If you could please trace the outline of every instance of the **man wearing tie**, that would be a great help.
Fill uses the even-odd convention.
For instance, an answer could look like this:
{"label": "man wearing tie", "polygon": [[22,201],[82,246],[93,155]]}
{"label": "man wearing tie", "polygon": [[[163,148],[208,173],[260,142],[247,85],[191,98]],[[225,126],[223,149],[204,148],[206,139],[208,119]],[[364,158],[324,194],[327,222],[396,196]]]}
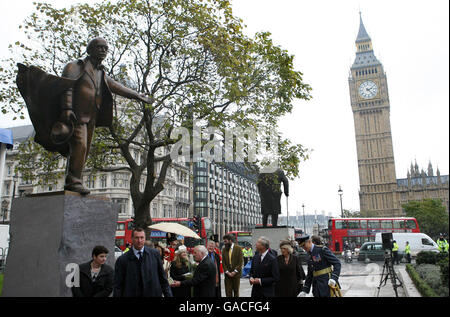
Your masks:
{"label": "man wearing tie", "polygon": [[215,242],[211,240],[209,240],[207,245],[208,255],[212,261],[215,265],[216,269],[216,283],[215,287],[216,291],[215,293],[216,297],[221,297],[221,287],[220,268],[221,260],[219,255],[215,252]]}
{"label": "man wearing tie", "polygon": [[208,251],[206,247],[202,245],[199,245],[194,248],[194,260],[199,263],[194,273],[193,278],[189,280],[179,281],[174,281],[171,287],[194,287],[193,294],[194,297],[215,297],[216,277],[216,268],[214,264],[210,259],[208,255]]}
{"label": "man wearing tie", "polygon": [[160,255],[155,249],[151,249],[145,246],[145,233],[143,229],[138,228],[132,231],[132,246],[131,250],[119,257],[116,262],[115,267],[114,297],[163,297],[172,297],[172,293],[170,288]]}
{"label": "man wearing tie", "polygon": [[250,273],[250,284],[253,286],[252,289],[251,297],[275,297],[275,283],[279,281],[280,276],[277,258],[269,250],[270,243],[268,239],[264,237],[260,237],[256,243],[256,252],[252,262]]}
{"label": "man wearing tie", "polygon": [[234,244],[234,237],[228,234],[223,237],[224,247],[222,255],[222,262],[223,268],[225,275],[225,285],[226,297],[239,297],[240,280],[242,272],[243,260],[242,248],[239,246]]}

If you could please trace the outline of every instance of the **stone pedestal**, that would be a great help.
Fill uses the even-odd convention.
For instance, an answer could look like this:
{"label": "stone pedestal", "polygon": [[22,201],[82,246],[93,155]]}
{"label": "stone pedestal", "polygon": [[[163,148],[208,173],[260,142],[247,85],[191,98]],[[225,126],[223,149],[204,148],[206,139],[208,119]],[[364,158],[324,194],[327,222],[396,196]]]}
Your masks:
{"label": "stone pedestal", "polygon": [[72,296],[71,291],[66,284],[66,280],[70,280],[69,275],[74,273],[73,265],[88,262],[91,258],[92,249],[98,245],[104,245],[109,251],[107,264],[113,267],[115,260],[114,255],[115,235],[119,206],[110,202],[108,198],[88,196],[84,197],[76,193],[66,191],[55,193],[35,195],[14,199],[11,212],[10,235],[10,246],[4,275],[3,296],[8,297],[67,297]]}
{"label": "stone pedestal", "polygon": [[282,240],[294,240],[295,231],[294,227],[280,226],[279,227],[255,228],[252,231],[252,246],[255,250],[256,243],[259,237],[263,236],[269,239],[270,243],[270,248],[277,251],[279,255],[281,254],[280,250],[279,245]]}

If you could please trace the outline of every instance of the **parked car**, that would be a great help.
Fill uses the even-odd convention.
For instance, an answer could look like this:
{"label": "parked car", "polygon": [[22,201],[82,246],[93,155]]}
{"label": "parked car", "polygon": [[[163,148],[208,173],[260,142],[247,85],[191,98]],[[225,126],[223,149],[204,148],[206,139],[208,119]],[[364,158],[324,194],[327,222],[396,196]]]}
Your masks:
{"label": "parked car", "polygon": [[[393,238],[397,243],[399,247],[399,255],[403,256],[405,248],[406,242],[407,240],[409,243],[412,257],[415,257],[418,253],[422,251],[426,251],[439,252],[438,244],[432,240],[429,236],[423,233],[393,233]],[[377,233],[375,237],[375,242],[382,242],[381,233]]]}
{"label": "parked car", "polygon": [[115,246],[115,259],[117,260],[123,253],[123,252],[119,247]]}
{"label": "parked car", "polygon": [[358,257],[358,261],[365,261],[366,257],[372,261],[384,261],[384,250],[382,244],[383,243],[377,242],[365,242],[360,249]]}

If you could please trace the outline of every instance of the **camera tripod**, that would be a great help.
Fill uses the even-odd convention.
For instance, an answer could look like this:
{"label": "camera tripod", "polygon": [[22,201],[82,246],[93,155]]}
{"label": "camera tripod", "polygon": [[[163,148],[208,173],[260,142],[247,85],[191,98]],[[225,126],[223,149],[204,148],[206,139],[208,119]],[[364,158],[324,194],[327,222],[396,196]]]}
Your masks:
{"label": "camera tripod", "polygon": [[385,250],[384,260],[384,264],[382,273],[379,286],[378,285],[378,290],[377,297],[379,297],[379,295],[381,287],[386,285],[388,279],[390,279],[396,296],[397,298],[398,296],[397,288],[403,286],[402,283],[396,274],[393,266],[392,259],[392,255],[391,250]]}

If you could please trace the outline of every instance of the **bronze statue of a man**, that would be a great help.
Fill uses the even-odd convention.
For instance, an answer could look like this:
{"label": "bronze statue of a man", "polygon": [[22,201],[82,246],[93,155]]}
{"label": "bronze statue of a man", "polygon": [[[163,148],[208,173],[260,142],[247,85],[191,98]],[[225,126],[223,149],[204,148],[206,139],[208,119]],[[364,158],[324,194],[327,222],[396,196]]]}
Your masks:
{"label": "bronze statue of a man", "polygon": [[112,93],[131,99],[138,100],[147,103],[151,103],[150,99],[120,84],[106,74],[102,62],[106,58],[108,50],[108,43],[102,38],[95,38],[88,43],[87,50],[88,57],[71,62],[65,66],[61,77],[50,75],[35,67],[29,67],[19,64],[19,71],[17,79],[17,84],[22,95],[25,99],[30,116],[36,131],[35,141],[48,150],[58,152],[67,157],[67,169],[64,189],[86,195],[91,192],[82,185],[82,172],[89,152],[94,130],[98,127],[108,127],[112,125],[113,119],[113,104]]}
{"label": "bronze statue of a man", "polygon": [[281,182],[284,186],[284,194],[289,197],[289,182],[283,171],[279,169],[273,173],[260,173],[258,178],[257,185],[259,191],[261,203],[261,211],[263,218],[263,227],[267,227],[268,216],[271,215],[272,224],[273,228],[277,226],[278,219],[278,215],[281,214],[281,206],[280,201],[282,193],[281,188]]}

